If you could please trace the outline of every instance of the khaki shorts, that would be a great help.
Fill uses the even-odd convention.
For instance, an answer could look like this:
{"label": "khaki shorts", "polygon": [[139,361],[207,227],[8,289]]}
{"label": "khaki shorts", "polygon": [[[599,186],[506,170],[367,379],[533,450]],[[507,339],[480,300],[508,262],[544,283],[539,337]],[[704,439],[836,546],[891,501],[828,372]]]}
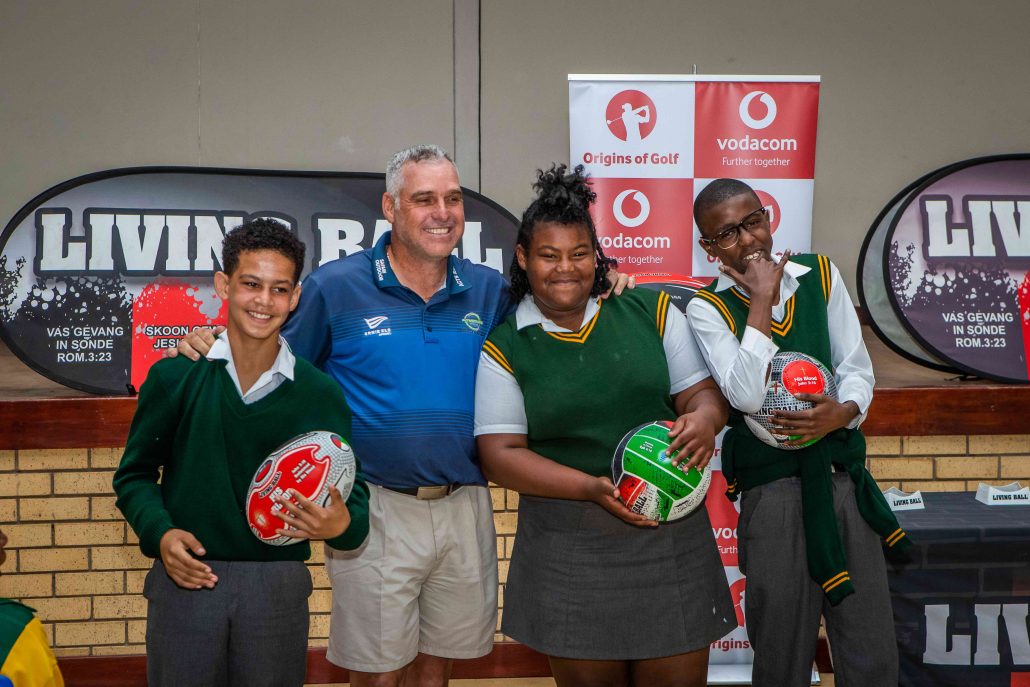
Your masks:
{"label": "khaki shorts", "polygon": [[326,547],[326,565],[333,587],[333,605],[327,659],[334,664],[360,672],[387,672],[403,668],[420,653],[447,658],[466,659],[484,656],[492,650],[497,614],[497,569],[496,544],[491,501],[487,487],[465,486],[441,500],[422,500],[369,484],[369,534],[363,546],[354,551],[339,551]]}

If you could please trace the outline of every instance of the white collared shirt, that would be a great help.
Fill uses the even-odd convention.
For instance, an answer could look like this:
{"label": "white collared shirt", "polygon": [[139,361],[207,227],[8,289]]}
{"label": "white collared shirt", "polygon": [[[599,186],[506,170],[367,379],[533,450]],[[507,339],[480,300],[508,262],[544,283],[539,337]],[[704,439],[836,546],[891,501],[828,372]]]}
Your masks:
{"label": "white collared shirt", "polygon": [[243,392],[235,366],[228,338],[227,332],[223,332],[216,340],[206,355],[207,360],[227,360],[226,370],[232,380],[244,404],[252,404],[269,395],[285,381],[294,379],[295,357],[285,339],[278,337],[279,351],[271,367],[262,374],[246,393]]}
{"label": "white collared shirt", "polygon": [[[485,353],[481,353],[476,381],[474,435],[503,433],[508,434],[528,434],[528,424],[522,391],[513,375]],[[668,365],[670,380],[670,395],[674,395],[711,376],[690,332],[686,318],[676,307],[670,306],[667,310],[664,334],[662,342]],[[536,305],[531,295],[527,295],[519,304],[515,312],[517,330],[538,324],[547,332],[566,333],[577,331],[594,317],[601,306],[596,298],[587,303],[582,323],[577,330],[565,329],[546,318]]]}
{"label": "white collared shirt", "polygon": [[[756,412],[764,402],[768,365],[779,349],[771,339],[749,325],[739,342],[713,305],[700,298],[692,298],[687,307],[687,316],[700,349],[715,380],[732,406],[743,412]],[[849,400],[856,402],[860,412],[849,425],[856,428],[865,418],[872,400],[874,381],[872,364],[862,336],[861,326],[846,288],[835,265],[830,261],[831,293],[827,306],[831,359],[838,387],[838,400],[842,403]],[[783,321],[786,304],[799,286],[798,279],[811,269],[793,262],[788,262],[781,280],[778,304],[772,307],[772,320]],[[717,292],[734,287],[746,294],[732,278],[720,273],[716,287]]]}

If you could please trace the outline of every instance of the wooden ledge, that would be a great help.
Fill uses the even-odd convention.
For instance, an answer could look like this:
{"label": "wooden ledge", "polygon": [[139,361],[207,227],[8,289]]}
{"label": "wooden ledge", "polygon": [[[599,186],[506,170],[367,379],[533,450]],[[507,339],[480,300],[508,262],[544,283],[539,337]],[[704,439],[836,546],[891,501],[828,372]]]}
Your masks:
{"label": "wooden ledge", "polygon": [[[938,387],[878,388],[871,411],[862,429],[870,436],[987,435],[1026,433],[1027,412],[1030,407],[1030,386],[972,385],[967,387],[945,386]],[[0,400],[0,450],[62,448],[118,447],[124,445],[136,403],[134,398],[78,397],[58,399],[22,399]]]}

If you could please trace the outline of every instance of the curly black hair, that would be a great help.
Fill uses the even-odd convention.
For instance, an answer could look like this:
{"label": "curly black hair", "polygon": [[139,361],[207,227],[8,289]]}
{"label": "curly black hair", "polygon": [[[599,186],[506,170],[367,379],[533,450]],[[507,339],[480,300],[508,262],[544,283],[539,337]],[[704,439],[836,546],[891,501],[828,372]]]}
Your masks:
{"label": "curly black hair", "polygon": [[278,252],[293,262],[294,268],[294,283],[298,283],[303,267],[306,247],[284,223],[272,219],[258,218],[243,223],[226,234],[222,247],[222,270],[230,276],[238,267],[240,254],[246,251],[271,250]]}
{"label": "curly black hair", "polygon": [[[554,163],[547,171],[537,169],[537,179],[533,186],[537,196],[524,212],[519,229],[516,244],[528,253],[534,229],[541,223],[554,222],[559,224],[584,226],[588,231],[595,254],[595,277],[591,295],[595,296],[610,290],[611,284],[607,276],[608,271],[616,265],[617,261],[604,255],[598,239],[595,225],[588,209],[597,197],[591,189],[583,165],[578,165],[570,173],[566,165]],[[514,303],[520,302],[531,290],[526,272],[518,265],[517,254],[513,257],[509,272],[511,298]]]}
{"label": "curly black hair", "polygon": [[720,178],[711,182],[701,190],[694,202],[693,209],[693,215],[698,227],[702,226],[700,220],[705,213],[713,207],[741,194],[751,194],[757,200],[761,202],[752,187],[740,180],[728,178]]}

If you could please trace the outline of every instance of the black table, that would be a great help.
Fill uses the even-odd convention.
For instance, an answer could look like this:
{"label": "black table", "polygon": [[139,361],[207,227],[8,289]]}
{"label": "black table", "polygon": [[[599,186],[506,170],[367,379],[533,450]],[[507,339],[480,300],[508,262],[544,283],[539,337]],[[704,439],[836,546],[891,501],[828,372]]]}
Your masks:
{"label": "black table", "polygon": [[1030,506],[984,506],[970,493],[924,493],[925,510],[899,511],[896,515],[914,543],[908,561],[887,566],[901,657],[901,686],[1030,687],[1030,644],[1027,621],[1030,598]]}

